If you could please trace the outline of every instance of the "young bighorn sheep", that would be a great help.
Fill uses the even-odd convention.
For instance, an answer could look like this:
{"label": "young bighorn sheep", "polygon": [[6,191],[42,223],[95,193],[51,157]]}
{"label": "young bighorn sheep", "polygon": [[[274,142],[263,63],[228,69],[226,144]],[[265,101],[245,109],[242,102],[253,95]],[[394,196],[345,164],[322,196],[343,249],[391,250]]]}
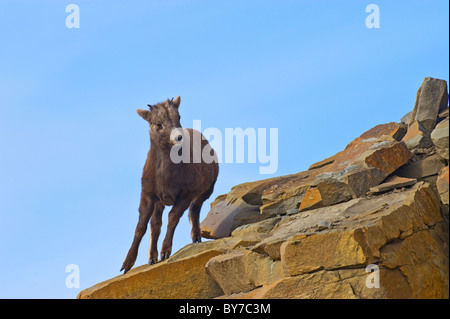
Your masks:
{"label": "young bighorn sheep", "polygon": [[[164,260],[170,256],[174,231],[185,210],[189,207],[189,219],[192,227],[191,236],[193,242],[201,242],[201,235],[199,221],[200,210],[204,201],[209,198],[213,190],[218,174],[217,157],[208,142],[200,132],[190,129],[181,129],[179,112],[180,96],[155,105],[149,105],[150,111],[138,109],[137,113],[150,124],[150,139],[151,145],[143,171],[141,182],[142,186],[138,223],[135,232],[134,239],[121,269],[125,273],[133,267],[136,259],[140,242],[147,229],[147,225],[150,220],[151,232],[151,240],[149,254],[149,264],[155,264],[158,259],[157,243],[161,227],[163,210],[166,205],[173,206],[170,212],[166,235],[161,250],[161,259]],[[172,161],[173,155],[181,152],[189,151],[188,161]],[[213,161],[204,161],[203,156],[197,156],[205,150]]]}

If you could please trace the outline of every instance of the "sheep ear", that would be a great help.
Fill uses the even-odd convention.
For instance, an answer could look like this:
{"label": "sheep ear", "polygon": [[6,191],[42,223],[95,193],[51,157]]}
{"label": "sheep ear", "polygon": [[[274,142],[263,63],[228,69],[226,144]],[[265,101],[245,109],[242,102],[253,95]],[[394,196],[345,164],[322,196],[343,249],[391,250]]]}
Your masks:
{"label": "sheep ear", "polygon": [[180,108],[179,107],[181,100],[180,96],[176,96],[178,97],[174,98],[172,102],[176,108]]}
{"label": "sheep ear", "polygon": [[138,115],[140,115],[144,120],[145,118],[145,120],[150,122],[150,111],[143,110],[141,109],[137,109],[137,111]]}

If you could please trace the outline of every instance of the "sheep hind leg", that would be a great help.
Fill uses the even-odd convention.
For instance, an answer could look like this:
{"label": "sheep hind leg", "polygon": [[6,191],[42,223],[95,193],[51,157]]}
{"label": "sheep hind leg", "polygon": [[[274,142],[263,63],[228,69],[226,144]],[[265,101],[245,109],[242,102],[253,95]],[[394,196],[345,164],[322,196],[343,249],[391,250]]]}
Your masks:
{"label": "sheep hind leg", "polygon": [[201,232],[199,220],[200,216],[200,212],[203,202],[198,203],[194,201],[190,206],[189,209],[189,220],[192,228],[191,233],[192,242],[194,243],[201,242]]}
{"label": "sheep hind leg", "polygon": [[195,243],[200,243],[201,241],[201,232],[199,218],[200,220],[200,211],[203,204],[205,200],[209,198],[213,191],[213,187],[210,187],[207,191],[202,194],[191,203],[189,210],[189,220],[192,228],[191,233],[192,242]]}

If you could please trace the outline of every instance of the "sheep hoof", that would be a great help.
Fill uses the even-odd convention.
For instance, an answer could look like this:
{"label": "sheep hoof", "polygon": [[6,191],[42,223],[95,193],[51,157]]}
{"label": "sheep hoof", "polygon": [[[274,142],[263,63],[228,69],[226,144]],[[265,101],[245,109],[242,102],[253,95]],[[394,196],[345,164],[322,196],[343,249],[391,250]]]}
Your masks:
{"label": "sheep hoof", "polygon": [[157,258],[153,258],[155,259],[149,259],[148,264],[151,265],[156,264],[158,262]]}
{"label": "sheep hoof", "polygon": [[164,260],[169,258],[170,254],[170,252],[165,252],[167,253],[161,253],[161,260]]}
{"label": "sheep hoof", "polygon": [[200,243],[202,242],[200,234],[199,236],[195,236],[192,238],[192,242],[195,243]]}

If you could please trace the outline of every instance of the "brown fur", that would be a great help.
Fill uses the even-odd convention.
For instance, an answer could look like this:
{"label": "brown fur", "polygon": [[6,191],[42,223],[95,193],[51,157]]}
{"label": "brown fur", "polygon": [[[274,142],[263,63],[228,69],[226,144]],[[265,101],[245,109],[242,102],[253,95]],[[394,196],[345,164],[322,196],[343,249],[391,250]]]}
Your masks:
{"label": "brown fur", "polygon": [[[190,136],[190,163],[173,163],[170,157],[170,150],[177,141],[171,140],[170,135],[173,128],[181,128],[179,112],[180,97],[150,106],[150,111],[138,109],[138,114],[149,122],[151,147],[143,170],[141,198],[139,209],[139,218],[132,245],[121,268],[125,273],[134,266],[140,242],[147,229],[147,225],[150,220],[151,232],[151,241],[149,253],[149,264],[156,263],[158,259],[157,242],[160,232],[162,221],[162,213],[165,205],[174,205],[170,211],[166,235],[161,250],[161,259],[163,260],[169,257],[171,253],[174,231],[184,211],[189,207],[189,219],[192,226],[191,237],[194,243],[201,242],[199,219],[200,210],[204,201],[209,198],[213,190],[218,174],[218,167],[217,160],[209,164],[205,163],[202,158],[201,163],[194,163],[193,158],[196,145],[194,141],[194,137],[201,137],[201,150],[210,146],[206,139],[197,131],[186,129]],[[214,151],[210,149],[216,159]],[[187,141],[184,137],[181,142]]]}

